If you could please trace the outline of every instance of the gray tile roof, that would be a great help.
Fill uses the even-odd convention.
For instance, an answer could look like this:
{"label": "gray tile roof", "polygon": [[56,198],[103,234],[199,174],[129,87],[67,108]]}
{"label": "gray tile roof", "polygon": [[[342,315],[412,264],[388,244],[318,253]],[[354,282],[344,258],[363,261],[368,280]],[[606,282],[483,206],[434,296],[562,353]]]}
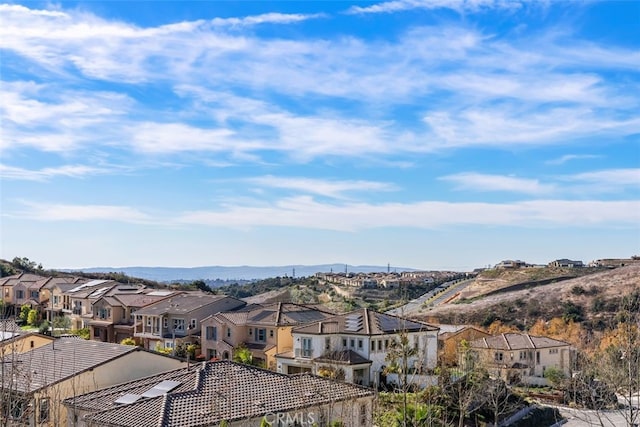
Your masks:
{"label": "gray tile roof", "polygon": [[531,349],[550,348],[566,346],[571,346],[567,342],[556,340],[551,338],[518,333],[506,333],[479,339],[469,342],[472,348],[477,348],[510,350]]}
{"label": "gray tile roof", "polygon": [[[373,396],[373,390],[352,384],[338,382],[308,374],[296,375],[291,376],[228,361],[219,361],[202,364],[200,369],[194,372],[193,389],[186,391],[172,391],[165,395],[151,398],[142,398],[134,403],[117,406],[88,416],[86,421],[96,426],[126,426],[135,427],[158,426],[164,427],[183,426],[196,427],[218,425],[221,420],[233,421],[260,417],[265,414],[289,411],[363,397]],[[129,387],[134,387],[133,383],[129,383]]]}
{"label": "gray tile roof", "polygon": [[5,378],[24,378],[24,381],[16,381],[18,391],[25,392],[35,391],[64,380],[84,371],[101,365],[131,352],[140,351],[138,347],[84,340],[77,338],[60,338],[50,343],[21,354],[16,355],[5,369],[13,370],[14,375],[8,374]]}
{"label": "gray tile roof", "polygon": [[245,303],[229,296],[221,295],[213,295],[201,293],[182,293],[144,307],[136,312],[137,315],[153,315],[176,314],[185,314],[202,307],[226,300],[236,300],[239,305]]}
{"label": "gray tile roof", "polygon": [[345,334],[370,335],[379,335],[392,334],[401,331],[415,332],[420,331],[438,331],[437,327],[428,324],[399,317],[384,313],[381,313],[365,308],[347,313],[330,317],[307,325],[294,328],[292,333],[317,334]]}

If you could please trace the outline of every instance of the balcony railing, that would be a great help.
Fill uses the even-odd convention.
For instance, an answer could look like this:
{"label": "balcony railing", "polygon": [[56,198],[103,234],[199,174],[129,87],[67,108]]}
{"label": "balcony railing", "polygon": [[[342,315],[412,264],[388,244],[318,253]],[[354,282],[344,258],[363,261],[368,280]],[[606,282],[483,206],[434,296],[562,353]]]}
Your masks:
{"label": "balcony railing", "polygon": [[313,349],[309,349],[307,348],[303,349],[299,348],[296,348],[294,353],[296,358],[311,358],[313,355]]}

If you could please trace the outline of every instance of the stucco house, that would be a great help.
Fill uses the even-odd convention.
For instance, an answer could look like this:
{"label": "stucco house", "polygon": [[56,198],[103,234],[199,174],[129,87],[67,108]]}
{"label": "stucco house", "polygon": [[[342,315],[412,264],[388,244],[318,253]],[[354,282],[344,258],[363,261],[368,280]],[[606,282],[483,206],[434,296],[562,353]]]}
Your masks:
{"label": "stucco house", "polygon": [[276,363],[274,355],[286,351],[291,351],[293,347],[291,331],[292,327],[305,324],[323,319],[333,314],[310,306],[290,303],[273,303],[264,305],[252,304],[235,311],[218,313],[204,319],[201,323],[201,351],[207,360],[213,359],[232,359],[234,350],[240,346],[245,347],[251,351],[254,363],[275,370]]}
{"label": "stucco house", "polygon": [[149,426],[178,427],[184,426],[197,427],[226,425],[231,427],[268,425],[279,426],[305,426],[320,425],[325,426],[334,421],[341,421],[344,427],[368,427],[372,425],[374,390],[350,384],[342,383],[308,374],[291,376],[229,361],[205,362],[89,393],[63,401],[69,411],[76,413],[77,427],[142,427]]}
{"label": "stucco house", "polygon": [[179,367],[184,364],[180,360],[144,350],[139,347],[89,341],[77,338],[62,338],[24,353],[17,354],[4,364],[0,381],[0,419],[10,425],[63,425],[67,423],[67,411],[60,401],[84,393]]}
{"label": "stucco house", "polygon": [[185,292],[143,307],[135,312],[134,338],[140,341],[146,349],[164,348],[173,350],[179,344],[189,342],[199,342],[201,333],[201,321],[212,314],[239,309],[247,304],[243,301],[229,296],[204,294],[199,292]]}
{"label": "stucco house", "polygon": [[134,329],[135,313],[142,308],[155,303],[179,294],[180,292],[168,290],[141,289],[135,292],[128,292],[122,293],[116,288],[92,303],[92,317],[89,323],[91,339],[106,342],[121,342],[124,338],[134,338]]}
{"label": "stucco house", "polygon": [[433,380],[428,373],[437,366],[437,342],[438,328],[428,324],[374,311],[365,308],[348,313],[334,316],[303,326],[292,328],[293,350],[276,355],[278,372],[288,373],[309,372],[337,377],[358,384],[375,386],[386,383],[398,383],[398,379],[391,375],[386,375],[386,368],[389,363],[388,356],[395,344],[399,341],[401,334],[405,334],[416,355],[411,357],[408,363],[412,371],[410,381],[422,386]]}
{"label": "stucco house", "polygon": [[[486,369],[491,375],[504,380],[509,383],[522,383],[534,385],[548,385],[544,375],[545,370],[551,367],[561,370],[566,376],[570,376],[575,363],[576,350],[569,343],[549,338],[521,333],[505,333],[498,335],[477,339],[469,343],[469,350],[474,361]],[[460,364],[464,364],[467,359],[467,355],[461,354]]]}
{"label": "stucco house", "polygon": [[490,337],[490,334],[472,325],[455,325],[437,324],[440,329],[438,336],[438,360],[440,365],[446,367],[457,366],[459,359],[459,351],[462,343],[468,343],[474,340],[485,337]]}

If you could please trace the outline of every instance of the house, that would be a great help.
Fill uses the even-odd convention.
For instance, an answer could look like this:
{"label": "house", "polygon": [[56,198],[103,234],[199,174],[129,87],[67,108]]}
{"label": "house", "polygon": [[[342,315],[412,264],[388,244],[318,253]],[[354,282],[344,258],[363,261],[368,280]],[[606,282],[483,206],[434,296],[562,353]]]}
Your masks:
{"label": "house", "polygon": [[2,423],[26,425],[63,425],[67,423],[67,412],[61,400],[98,389],[180,367],[184,363],[177,359],[144,350],[139,347],[89,341],[77,338],[61,338],[27,352],[16,355],[4,364],[0,384],[1,401],[0,416]]}
{"label": "house", "polygon": [[184,426],[197,427],[226,425],[231,426],[258,426],[267,423],[274,426],[295,425],[305,426],[326,425],[334,421],[341,421],[343,426],[372,426],[374,390],[351,384],[342,383],[308,374],[290,376],[259,368],[227,361],[202,363],[186,368],[171,371],[78,396],[64,401],[67,410],[76,414],[79,422],[75,426],[110,427]]}
{"label": "house", "polygon": [[142,308],[170,297],[179,294],[179,292],[168,290],[138,289],[132,292],[126,292],[121,288],[117,287],[95,301],[92,305],[92,318],[89,323],[91,339],[106,342],[121,342],[124,338],[134,338],[134,327],[135,313]]}
{"label": "house", "polygon": [[558,259],[558,260],[553,261],[548,264],[549,267],[564,268],[580,268],[584,267],[584,265],[582,261],[576,260],[562,259]]}
{"label": "house", "polygon": [[293,328],[293,350],[276,355],[278,372],[287,373],[309,372],[341,378],[348,382],[365,385],[377,385],[387,383],[398,383],[398,379],[393,375],[386,375],[386,368],[392,361],[388,360],[402,335],[406,335],[407,341],[416,354],[407,361],[412,371],[412,381],[422,385],[433,379],[426,376],[437,365],[437,340],[438,328],[425,323],[414,321],[364,308],[348,313],[334,316],[302,326]]}
{"label": "house", "polygon": [[218,313],[208,317],[202,321],[201,345],[202,353],[208,360],[214,358],[229,359],[233,358],[234,350],[239,347],[245,347],[252,352],[253,362],[274,370],[276,366],[275,355],[287,351],[291,351],[293,347],[291,331],[292,327],[324,319],[333,314],[309,306],[290,303],[273,303],[264,305],[249,305],[235,311]]}
{"label": "house", "polygon": [[71,314],[71,310],[68,294],[66,295],[67,303],[65,305],[65,292],[74,289],[79,285],[88,282],[88,279],[77,277],[61,277],[57,278],[49,278],[41,289],[41,301],[46,301],[43,305],[44,314],[43,316],[48,322],[53,322],[56,317],[64,316],[66,311],[67,314]]}
{"label": "house", "polygon": [[522,267],[526,267],[528,265],[525,261],[517,260],[504,260],[496,264],[495,268],[498,269],[517,269]]}
{"label": "house", "polygon": [[29,304],[35,306],[39,306],[39,290],[37,289],[36,282],[41,282],[45,277],[36,274],[23,273],[0,279],[0,287],[4,304],[8,310],[4,315],[19,315],[20,307],[25,304]]}
{"label": "house", "polygon": [[19,332],[11,333],[2,331],[2,326],[0,326],[0,363],[6,362],[8,357],[13,354],[23,353],[47,344],[54,340],[54,338],[50,336],[32,332],[23,333]]}
{"label": "house", "polygon": [[[476,363],[488,370],[491,375],[501,378],[509,383],[522,383],[534,385],[548,385],[544,375],[545,370],[551,367],[561,370],[566,376],[570,376],[575,362],[575,350],[569,343],[549,338],[521,333],[505,333],[498,335],[477,339],[469,343],[469,349]],[[465,355],[461,354],[461,365]]]}
{"label": "house", "polygon": [[440,329],[438,336],[438,361],[440,366],[450,367],[458,365],[458,358],[460,347],[464,342],[466,344],[477,339],[491,336],[492,335],[474,326],[468,325],[453,325],[437,324]]}
{"label": "house", "polygon": [[144,307],[135,312],[134,338],[140,341],[145,348],[150,349],[160,348],[175,349],[176,345],[189,342],[199,342],[201,333],[200,322],[205,318],[216,313],[234,310],[246,306],[245,302],[232,297],[221,295],[213,295],[196,292],[179,294]]}
{"label": "house", "polygon": [[108,291],[119,283],[111,280],[92,280],[84,283],[76,284],[74,287],[63,292],[63,307],[62,311],[66,317],[70,319],[71,329],[78,329],[89,328],[89,323],[93,316],[92,311],[92,304],[101,297]]}

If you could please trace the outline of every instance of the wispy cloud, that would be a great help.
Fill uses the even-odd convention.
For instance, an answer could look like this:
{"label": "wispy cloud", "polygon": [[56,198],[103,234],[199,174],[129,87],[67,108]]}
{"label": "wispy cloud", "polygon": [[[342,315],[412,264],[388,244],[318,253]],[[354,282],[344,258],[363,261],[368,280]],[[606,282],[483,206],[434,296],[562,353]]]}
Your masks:
{"label": "wispy cloud", "polygon": [[353,14],[388,13],[393,13],[417,9],[450,9],[461,13],[465,11],[476,11],[484,9],[517,9],[522,6],[522,2],[515,0],[393,0],[379,3],[368,6],[353,6],[346,12]]}
{"label": "wispy cloud", "polygon": [[307,194],[314,194],[339,199],[348,198],[347,193],[360,192],[369,192],[392,191],[396,189],[395,185],[389,183],[357,180],[358,181],[330,180],[326,180],[298,177],[278,177],[269,175],[260,177],[250,178],[245,180],[262,187],[268,187],[293,190]]}
{"label": "wispy cloud", "polygon": [[61,177],[80,178],[91,175],[110,173],[114,171],[109,169],[92,167],[84,165],[65,165],[57,167],[49,167],[36,170],[32,170],[0,164],[0,176],[4,179],[18,180],[35,181],[46,181],[56,177]]}
{"label": "wispy cloud", "polygon": [[566,180],[576,181],[601,185],[625,187],[625,186],[640,187],[640,169],[636,168],[631,168],[627,169],[616,169],[604,170],[581,173],[565,177]]}
{"label": "wispy cloud", "polygon": [[105,221],[131,223],[138,224],[153,223],[152,217],[136,208],[125,206],[103,205],[61,204],[55,203],[42,203],[23,200],[17,202],[24,207],[13,212],[6,212],[5,216],[17,216],[39,221],[69,221],[73,222],[96,221]]}
{"label": "wispy cloud", "polygon": [[[640,131],[640,120],[633,113],[640,105],[622,86],[608,82],[606,71],[612,69],[632,70],[640,56],[633,50],[584,42],[567,36],[503,38],[461,25],[411,28],[389,40],[366,40],[353,37],[326,39],[302,38],[262,38],[242,30],[242,26],[273,22],[287,23],[320,17],[316,15],[270,14],[210,21],[199,20],[146,28],[73,10],[47,11],[6,4],[0,8],[4,24],[0,30],[0,44],[7,52],[65,78],[71,86],[76,78],[131,84],[151,82],[175,88],[175,100],[168,94],[164,106],[146,105],[129,94],[79,90],[60,84],[29,89],[29,82],[10,83],[6,89],[4,147],[28,146],[48,151],[68,151],[91,145],[128,147],[135,152],[148,154],[207,151],[260,160],[266,149],[288,154],[289,158],[301,161],[329,156],[381,157],[390,153],[408,154],[476,146],[507,147],[569,142],[596,135],[610,137],[626,136]],[[376,7],[449,7],[467,10],[508,7],[514,2],[486,1],[384,2]],[[414,110],[411,116],[394,114],[394,105],[406,105]],[[315,109],[296,109],[302,97],[313,101]],[[196,99],[196,88],[210,95]],[[226,27],[235,25],[239,28],[230,32]],[[423,120],[415,120],[421,109]],[[578,55],[571,46],[580,46]]]}
{"label": "wispy cloud", "polygon": [[377,228],[396,227],[437,228],[456,225],[491,225],[527,227],[532,226],[567,226],[576,227],[594,225],[635,225],[640,219],[640,201],[584,201],[542,200],[513,203],[458,203],[431,201],[412,203],[391,203],[383,204],[353,203],[338,205],[318,203],[308,196],[277,201],[273,206],[230,206],[220,211],[191,211],[178,216],[177,221],[188,224],[238,228],[243,229],[264,226],[275,226],[348,231],[356,231]]}
{"label": "wispy cloud", "polygon": [[267,13],[259,15],[242,17],[220,18],[215,18],[210,21],[212,25],[219,26],[247,26],[265,24],[286,24],[297,23],[312,19],[324,18],[327,15],[321,14],[294,14],[272,13]]}
{"label": "wispy cloud", "polygon": [[567,154],[554,159],[552,159],[547,161],[546,164],[557,165],[562,165],[570,161],[576,160],[601,158],[602,156],[598,155],[584,154]]}
{"label": "wispy cloud", "polygon": [[552,184],[542,184],[538,179],[532,179],[520,178],[512,176],[482,174],[478,173],[466,172],[468,173],[460,173],[441,177],[438,179],[455,183],[457,189],[488,192],[493,191],[538,195],[553,192],[555,188]]}

